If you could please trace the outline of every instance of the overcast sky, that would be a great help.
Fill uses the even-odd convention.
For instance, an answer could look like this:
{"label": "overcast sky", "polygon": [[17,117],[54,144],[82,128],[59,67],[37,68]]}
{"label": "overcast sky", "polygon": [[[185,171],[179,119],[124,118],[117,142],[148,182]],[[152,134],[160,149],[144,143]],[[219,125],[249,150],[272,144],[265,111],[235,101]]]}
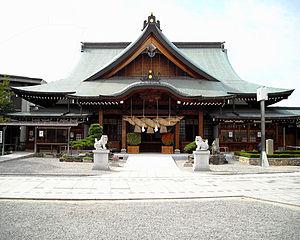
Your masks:
{"label": "overcast sky", "polygon": [[47,81],[53,81],[66,77],[77,62],[80,56],[80,42],[87,41],[133,41],[139,36],[143,22],[152,11],[161,22],[161,27],[165,35],[172,41],[226,41],[225,46],[228,50],[229,58],[236,72],[245,80],[263,85],[283,88],[296,89],[288,101],[283,101],[278,105],[293,106],[300,106],[300,0],[294,0],[253,0],[201,1],[158,0],[144,1],[140,0],[124,1],[112,0],[108,1],[92,0],[25,0],[9,0],[0,2],[1,13],[0,18],[0,73],[42,78]]}

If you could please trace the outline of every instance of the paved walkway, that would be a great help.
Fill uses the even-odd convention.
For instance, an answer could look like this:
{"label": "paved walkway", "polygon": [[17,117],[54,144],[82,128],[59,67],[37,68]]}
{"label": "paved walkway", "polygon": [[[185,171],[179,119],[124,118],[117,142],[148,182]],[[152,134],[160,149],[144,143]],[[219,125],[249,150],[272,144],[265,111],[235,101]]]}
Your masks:
{"label": "paved walkway", "polygon": [[127,160],[122,171],[117,176],[134,177],[169,177],[181,175],[183,174],[177,166],[173,159],[170,155],[156,154],[140,154],[136,155],[130,155]]}
{"label": "paved walkway", "polygon": [[[157,154],[145,154],[143,155],[131,155],[128,159],[124,167],[117,170],[107,171],[99,171],[97,175],[84,176],[56,175],[0,175],[0,198],[31,199],[128,199],[191,198],[224,197],[241,196],[250,197],[295,205],[300,206],[300,173],[247,174],[245,175],[214,175],[210,172],[190,172],[180,170],[170,156]],[[82,163],[77,166],[92,166]]]}
{"label": "paved walkway", "polygon": [[35,154],[32,152],[27,152],[23,151],[21,152],[13,152],[12,154],[8,154],[6,155],[0,156],[0,163],[2,162],[14,160],[25,158],[27,158],[32,156]]}
{"label": "paved walkway", "polygon": [[49,176],[45,177],[0,176],[0,198],[33,199],[128,199],[191,198],[218,197],[243,196],[296,205],[300,206],[300,188],[299,183],[300,177],[300,173],[269,174],[229,175],[209,175],[204,173],[186,174],[170,177],[126,177],[117,173],[112,175],[75,177],[53,177]]}

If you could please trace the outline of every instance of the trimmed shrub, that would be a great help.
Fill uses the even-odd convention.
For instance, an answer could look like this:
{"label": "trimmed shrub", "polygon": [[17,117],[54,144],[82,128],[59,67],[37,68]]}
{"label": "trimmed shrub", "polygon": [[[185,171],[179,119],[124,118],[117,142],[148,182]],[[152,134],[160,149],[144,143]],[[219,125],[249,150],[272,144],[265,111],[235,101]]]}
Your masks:
{"label": "trimmed shrub", "polygon": [[81,157],[77,155],[63,154],[59,159],[60,162],[64,161],[67,162],[82,162],[82,158]]}
{"label": "trimmed shrub", "polygon": [[162,136],[162,143],[166,146],[172,146],[174,143],[174,134],[169,132],[167,133],[163,133]]}
{"label": "trimmed shrub", "polygon": [[96,123],[90,125],[88,133],[90,135],[86,138],[81,140],[71,141],[70,143],[73,148],[80,149],[90,148],[94,146],[95,138],[100,139],[102,135],[103,131],[103,127]]}
{"label": "trimmed shrub", "polygon": [[101,137],[103,133],[103,127],[98,124],[99,123],[93,123],[95,124],[91,124],[88,131],[88,136],[93,136],[93,137],[98,139],[98,141]]}
{"label": "trimmed shrub", "polygon": [[88,156],[84,156],[86,157],[83,157],[83,161],[93,161],[93,157]]}
{"label": "trimmed shrub", "polygon": [[128,133],[127,136],[127,144],[130,146],[136,146],[140,144],[141,142],[141,134],[133,132],[134,133]]}
{"label": "trimmed shrub", "polygon": [[[277,152],[272,155],[267,155],[267,157],[272,158],[296,158],[300,157],[300,154],[294,153],[295,154],[291,154],[285,153]],[[249,158],[258,158],[260,157],[260,153],[258,152],[250,152],[238,151],[240,152],[235,152],[235,155],[240,156],[241,156]]]}
{"label": "trimmed shrub", "polygon": [[188,144],[184,147],[184,152],[187,153],[191,153],[196,150],[197,146],[195,141],[193,142],[192,142]]}
{"label": "trimmed shrub", "polygon": [[300,150],[286,150],[282,151],[276,151],[273,153],[278,154],[300,154]]}

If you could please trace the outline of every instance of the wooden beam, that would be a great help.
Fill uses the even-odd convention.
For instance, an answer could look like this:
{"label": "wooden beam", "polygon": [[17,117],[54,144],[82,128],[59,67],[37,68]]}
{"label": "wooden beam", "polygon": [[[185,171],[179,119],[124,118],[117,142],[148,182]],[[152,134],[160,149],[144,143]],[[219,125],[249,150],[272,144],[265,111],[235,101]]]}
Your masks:
{"label": "wooden beam", "polygon": [[122,144],[121,142],[122,149],[126,149],[127,136],[125,135],[127,134],[126,131],[127,123],[126,121],[122,119],[122,134],[121,138]]}
{"label": "wooden beam", "polygon": [[180,132],[180,122],[178,122],[175,126],[175,149],[179,149]]}
{"label": "wooden beam", "polygon": [[100,126],[103,126],[103,111],[101,110],[99,110],[98,114],[99,112],[98,121],[98,122]]}
{"label": "wooden beam", "polygon": [[204,130],[203,117],[203,113],[204,112],[200,111],[198,113],[198,131],[199,137],[200,135],[203,139],[204,137]]}

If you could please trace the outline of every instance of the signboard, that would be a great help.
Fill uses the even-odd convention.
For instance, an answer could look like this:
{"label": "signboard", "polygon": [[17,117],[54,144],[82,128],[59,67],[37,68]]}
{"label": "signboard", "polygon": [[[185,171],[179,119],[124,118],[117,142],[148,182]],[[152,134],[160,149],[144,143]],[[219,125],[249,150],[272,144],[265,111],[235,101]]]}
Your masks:
{"label": "signboard", "polygon": [[3,139],[3,131],[0,131],[0,142],[2,145]]}
{"label": "signboard", "polygon": [[233,136],[233,132],[229,132],[229,138],[232,138]]}
{"label": "signboard", "polygon": [[44,135],[44,131],[40,130],[39,133],[39,137],[43,137]]}
{"label": "signboard", "polygon": [[257,132],[257,137],[261,138],[261,132],[259,132],[261,131]]}
{"label": "signboard", "polygon": [[267,87],[263,86],[257,89],[257,101],[268,100],[268,94]]}

